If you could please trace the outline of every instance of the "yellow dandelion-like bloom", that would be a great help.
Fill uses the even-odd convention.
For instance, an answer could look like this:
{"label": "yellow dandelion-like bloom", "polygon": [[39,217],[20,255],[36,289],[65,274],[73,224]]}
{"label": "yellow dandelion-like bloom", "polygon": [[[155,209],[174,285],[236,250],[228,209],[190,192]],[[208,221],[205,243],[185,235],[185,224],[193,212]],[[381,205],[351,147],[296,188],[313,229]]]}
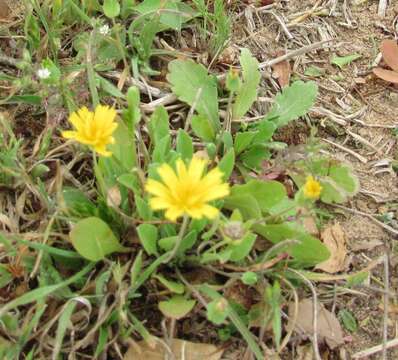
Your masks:
{"label": "yellow dandelion-like bloom", "polygon": [[117,127],[117,123],[115,122],[116,110],[108,106],[98,105],[93,113],[83,106],[80,110],[71,114],[68,121],[74,126],[75,130],[71,131],[63,131],[62,136],[67,139],[73,139],[92,148],[99,154],[105,156],[110,156],[112,153],[106,150],[106,146],[115,142],[114,138],[112,135]]}
{"label": "yellow dandelion-like bloom", "polygon": [[306,182],[303,189],[305,198],[315,199],[315,200],[319,198],[320,194],[321,194],[322,188],[321,184],[312,177],[314,176],[308,176],[306,180]]}
{"label": "yellow dandelion-like bloom", "polygon": [[173,221],[182,216],[187,215],[195,219],[200,219],[204,217],[209,219],[213,219],[218,215],[219,210],[213,206],[209,205],[211,201],[225,197],[229,194],[229,185],[222,181],[223,173],[216,167],[203,176],[208,161],[193,156],[188,168],[182,160],[176,161],[176,167],[177,171],[167,164],[161,165],[157,170],[162,182],[157,181],[149,178],[145,187],[147,192],[154,196],[150,201],[150,205],[153,210],[166,210],[165,217],[170,220]]}

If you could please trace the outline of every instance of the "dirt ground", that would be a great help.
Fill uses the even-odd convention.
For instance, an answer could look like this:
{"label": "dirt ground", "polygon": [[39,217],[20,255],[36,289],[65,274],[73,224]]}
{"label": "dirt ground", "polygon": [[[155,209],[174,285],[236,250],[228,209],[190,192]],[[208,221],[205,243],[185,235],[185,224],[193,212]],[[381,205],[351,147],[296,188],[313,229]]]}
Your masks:
{"label": "dirt ground", "polygon": [[[360,192],[346,207],[356,210],[350,212],[340,209],[333,209],[342,213],[330,221],[340,223],[345,230],[350,251],[350,257],[346,270],[359,270],[371,261],[387,254],[389,258],[389,279],[390,291],[395,295],[398,289],[397,248],[398,185],[396,173],[392,170],[392,160],[397,158],[397,137],[392,130],[397,124],[398,88],[376,78],[370,68],[380,61],[378,48],[381,40],[397,36],[398,4],[391,3],[384,18],[377,17],[378,1],[328,1],[291,0],[274,4],[272,10],[246,11],[242,20],[247,36],[242,41],[242,30],[235,31],[240,43],[250,47],[260,60],[266,61],[279,52],[288,52],[303,46],[323,40],[332,40],[323,49],[302,55],[291,61],[295,76],[304,79],[310,79],[304,73],[308,67],[314,65],[324,70],[324,76],[311,79],[318,82],[320,90],[318,102],[309,120],[318,127],[318,136],[330,143],[327,150],[337,158],[350,163],[354,168],[360,180]],[[332,357],[347,359],[349,355],[382,343],[383,321],[383,294],[369,288],[354,293],[329,297],[327,289],[321,284],[318,289],[325,304],[331,307],[346,308],[353,313],[358,323],[358,330],[351,334],[347,333],[347,345]],[[394,295],[390,300],[388,323],[389,339],[397,338],[397,299]],[[359,53],[360,58],[342,69],[330,64],[333,56],[345,56]],[[380,287],[385,286],[383,265],[378,265],[371,273],[369,285]],[[391,225],[395,230],[387,230],[373,220],[391,212]],[[388,355],[390,359],[398,359],[398,351],[391,350]],[[364,358],[379,359],[382,355],[378,354]],[[281,22],[287,25],[284,31]],[[270,71],[265,77],[273,76]]]}

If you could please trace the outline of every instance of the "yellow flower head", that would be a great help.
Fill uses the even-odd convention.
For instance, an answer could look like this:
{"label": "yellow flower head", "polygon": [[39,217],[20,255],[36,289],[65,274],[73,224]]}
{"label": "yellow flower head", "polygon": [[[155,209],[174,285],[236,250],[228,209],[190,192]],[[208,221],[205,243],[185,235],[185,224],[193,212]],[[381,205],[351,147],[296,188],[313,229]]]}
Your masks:
{"label": "yellow flower head", "polygon": [[150,201],[150,205],[153,210],[166,210],[165,217],[172,221],[184,215],[188,215],[196,220],[205,217],[209,219],[214,219],[219,213],[218,209],[208,204],[211,201],[225,197],[229,194],[229,185],[222,182],[223,173],[216,167],[203,176],[207,161],[194,156],[187,168],[186,164],[181,160],[176,161],[176,173],[172,167],[167,164],[161,165],[157,170],[162,182],[157,181],[149,178],[145,187],[147,192],[154,196]]}
{"label": "yellow flower head", "polygon": [[320,194],[321,194],[322,188],[321,184],[312,177],[314,176],[308,176],[306,180],[306,182],[303,189],[305,198],[315,199],[315,200],[319,198]]}
{"label": "yellow flower head", "polygon": [[117,123],[115,121],[116,113],[115,109],[108,106],[98,105],[93,113],[83,106],[80,110],[71,114],[68,121],[74,126],[75,130],[73,131],[62,131],[62,137],[69,139],[73,139],[92,148],[99,154],[105,156],[110,156],[111,152],[106,150],[106,145],[115,143],[115,140],[112,135],[117,127]]}

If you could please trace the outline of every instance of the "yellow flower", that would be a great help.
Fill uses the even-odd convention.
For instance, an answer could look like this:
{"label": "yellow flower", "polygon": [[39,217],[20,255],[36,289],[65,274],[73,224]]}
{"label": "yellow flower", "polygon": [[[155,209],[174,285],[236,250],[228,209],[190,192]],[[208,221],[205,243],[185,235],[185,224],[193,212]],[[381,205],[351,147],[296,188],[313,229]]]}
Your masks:
{"label": "yellow flower", "polygon": [[320,183],[313,178],[313,176],[308,176],[306,180],[306,182],[303,189],[304,193],[304,196],[311,199],[318,199],[321,193],[322,189],[322,187]]}
{"label": "yellow flower", "polygon": [[211,220],[218,216],[219,210],[213,206],[207,204],[211,201],[225,197],[229,194],[229,185],[222,182],[223,173],[217,168],[212,169],[210,172],[203,176],[207,161],[193,156],[188,168],[182,160],[177,160],[176,167],[177,171],[167,164],[161,165],[157,170],[162,182],[151,179],[148,180],[145,187],[147,192],[154,196],[150,201],[150,205],[153,210],[166,210],[165,217],[172,221],[184,215],[188,215],[196,220],[205,217]]}
{"label": "yellow flower", "polygon": [[98,105],[93,113],[83,106],[80,110],[71,114],[68,121],[74,126],[75,130],[73,131],[62,131],[62,137],[69,139],[73,139],[92,148],[99,154],[105,156],[110,156],[111,152],[106,150],[106,145],[115,143],[115,140],[112,135],[117,127],[117,123],[115,121],[116,113],[115,109],[108,106]]}

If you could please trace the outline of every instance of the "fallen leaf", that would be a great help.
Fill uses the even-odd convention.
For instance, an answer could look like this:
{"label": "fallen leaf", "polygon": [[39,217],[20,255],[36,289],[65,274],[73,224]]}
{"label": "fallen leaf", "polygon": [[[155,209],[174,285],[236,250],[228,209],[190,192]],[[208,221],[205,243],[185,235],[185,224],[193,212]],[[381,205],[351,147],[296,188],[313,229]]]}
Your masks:
{"label": "fallen leaf", "polygon": [[[337,317],[325,308],[322,303],[317,302],[317,333],[319,341],[325,341],[330,348],[333,349],[345,343],[342,329]],[[313,334],[313,303],[312,299],[305,299],[300,301],[298,307],[298,314],[297,321],[295,325],[295,331],[300,334],[310,335]],[[292,302],[289,306],[289,321],[286,328],[290,329],[293,325],[292,322],[295,306]]]}
{"label": "fallen leaf", "polygon": [[397,72],[398,72],[398,46],[396,41],[394,40],[383,40],[381,44],[381,49],[380,49],[383,56],[383,58],[386,64],[392,69]]}
{"label": "fallen leaf", "polygon": [[[211,360],[219,360],[223,353],[224,349],[219,349],[215,346],[211,344],[201,343],[195,343],[178,339],[172,339],[170,346],[176,360],[204,360],[202,359]],[[145,341],[141,341],[130,346],[130,347],[125,355],[123,360],[164,360],[166,354],[168,353],[165,347],[161,341],[156,341],[155,346],[151,348]]]}
{"label": "fallen leaf", "polygon": [[393,71],[391,70],[383,69],[378,67],[373,69],[373,73],[380,78],[386,81],[398,84],[398,72]]}
{"label": "fallen leaf", "polygon": [[[278,81],[281,88],[285,87],[289,85],[290,81],[291,70],[289,61],[285,60],[286,61],[279,62],[272,66],[273,68],[273,75]],[[278,52],[276,56],[281,56],[285,54],[282,52]]]}
{"label": "fallen leaf", "polygon": [[323,242],[329,250],[331,255],[329,259],[317,265],[316,268],[324,271],[330,273],[335,273],[341,271],[345,269],[347,252],[346,243],[346,236],[340,224],[337,223],[333,225],[326,228],[321,234],[321,238]]}
{"label": "fallen leaf", "polygon": [[352,251],[357,252],[355,251],[371,250],[376,247],[379,246],[384,245],[384,242],[383,242],[379,240],[371,240],[369,241],[365,241],[354,244],[351,246],[350,247]]}
{"label": "fallen leaf", "polygon": [[8,5],[6,1],[4,0],[0,0],[0,20],[7,19],[10,14],[10,10]]}

